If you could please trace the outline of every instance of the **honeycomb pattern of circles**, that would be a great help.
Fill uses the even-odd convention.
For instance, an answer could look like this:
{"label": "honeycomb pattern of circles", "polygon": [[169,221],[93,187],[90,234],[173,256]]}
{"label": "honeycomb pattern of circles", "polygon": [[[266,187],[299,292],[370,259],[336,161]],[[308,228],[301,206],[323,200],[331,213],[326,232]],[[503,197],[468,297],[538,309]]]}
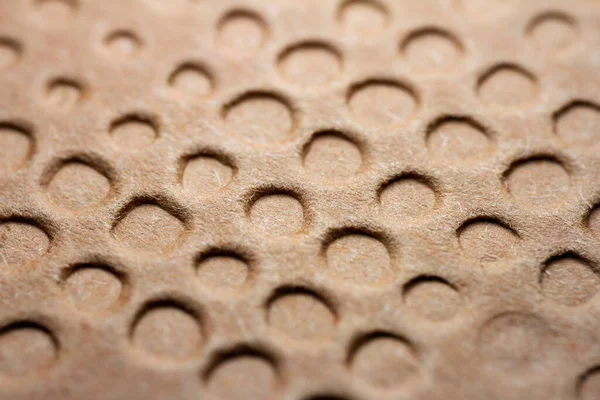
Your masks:
{"label": "honeycomb pattern of circles", "polygon": [[600,192],[598,188],[600,121],[597,62],[599,8],[588,1],[449,0],[417,1],[367,0],[267,0],[255,2],[75,0],[0,1],[0,98],[0,398],[76,399],[97,397],[243,399],[377,399],[501,397],[591,399],[600,398],[600,358],[598,310],[600,285]]}

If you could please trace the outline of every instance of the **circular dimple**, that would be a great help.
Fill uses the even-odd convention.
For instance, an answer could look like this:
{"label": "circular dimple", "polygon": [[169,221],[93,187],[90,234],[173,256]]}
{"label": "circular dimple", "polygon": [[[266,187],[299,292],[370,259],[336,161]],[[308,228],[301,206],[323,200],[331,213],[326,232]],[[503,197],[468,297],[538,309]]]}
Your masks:
{"label": "circular dimple", "polygon": [[552,207],[563,202],[570,189],[570,179],[568,173],[560,162],[551,158],[532,158],[514,163],[505,174],[505,184],[507,189],[516,200],[527,206],[534,207]]}
{"label": "circular dimple", "polygon": [[577,387],[578,397],[579,400],[596,400],[600,398],[600,365],[590,369],[581,377]]}
{"label": "circular dimple", "polygon": [[152,144],[158,136],[158,130],[151,118],[134,114],[130,114],[113,121],[110,127],[110,133],[114,142],[123,150],[133,152]]}
{"label": "circular dimple", "polygon": [[229,131],[255,144],[266,145],[277,143],[287,140],[290,136],[294,123],[292,111],[290,107],[283,101],[273,95],[262,93],[250,93],[239,98],[225,107],[224,115]]}
{"label": "circular dimple", "polygon": [[554,333],[547,327],[543,321],[532,315],[510,312],[495,317],[488,321],[482,328],[479,334],[478,345],[485,367],[500,371],[509,371],[520,373],[539,371],[538,367],[542,367],[548,354],[551,350],[550,346]]}
{"label": "circular dimple", "polygon": [[219,290],[230,291],[241,288],[246,282],[249,276],[250,270],[249,264],[240,256],[234,253],[223,251],[217,251],[201,257],[197,265],[197,275],[202,285],[211,288]]}
{"label": "circular dimple", "polygon": [[565,106],[554,115],[554,131],[565,142],[570,145],[581,145],[586,146],[595,145],[600,139],[600,107],[596,104],[584,101],[576,101]]}
{"label": "circular dimple", "polygon": [[263,19],[257,14],[251,11],[245,10],[235,10],[224,16],[219,23],[217,35],[217,43],[220,49],[230,55],[237,57],[250,55],[264,45],[268,35],[267,27]]}
{"label": "circular dimple", "polygon": [[112,272],[109,268],[103,266],[93,265],[77,265],[69,274],[65,280],[64,284],[65,290],[69,298],[78,309],[88,312],[98,312],[107,310],[116,305],[121,295],[123,289],[123,285],[119,277]]}
{"label": "circular dimple", "polygon": [[304,210],[302,205],[299,200],[292,196],[287,194],[267,194],[257,199],[252,205],[250,211],[250,218],[253,224],[269,234],[276,235],[290,235],[298,232],[302,229],[304,222]]}
{"label": "circular dimple", "polygon": [[403,339],[389,335],[381,334],[366,339],[361,343],[357,347],[351,355],[350,360],[350,366],[354,374],[362,380],[374,387],[385,390],[394,390],[401,389],[409,385],[417,379],[419,375],[419,366],[413,350],[409,343]]}
{"label": "circular dimple", "polygon": [[34,373],[39,373],[52,367],[58,359],[58,344],[53,336],[46,328],[36,324],[28,322],[18,322],[10,325],[0,330],[0,374],[15,379]]}
{"label": "circular dimple", "polygon": [[17,62],[20,57],[21,53],[21,47],[19,43],[11,39],[5,38],[0,37],[0,70],[5,69],[13,65]]}
{"label": "circular dimple", "polygon": [[310,173],[322,179],[332,181],[339,181],[348,179],[358,172],[362,163],[362,158],[360,149],[351,141],[345,138],[341,133],[327,131],[315,134],[311,140],[305,147],[303,161],[304,168]]}
{"label": "circular dimple", "polygon": [[210,395],[215,399],[246,400],[256,400],[271,399],[276,391],[279,381],[275,364],[268,358],[258,353],[250,352],[239,352],[241,353],[231,355],[218,362],[213,368],[207,378],[207,388]]}
{"label": "circular dimple", "polygon": [[138,36],[136,36],[133,32],[125,30],[117,30],[110,33],[105,37],[104,42],[106,48],[112,56],[120,58],[126,58],[134,55],[141,49],[142,43]]}
{"label": "circular dimple", "polygon": [[446,31],[435,28],[421,29],[409,35],[402,44],[401,48],[408,61],[414,70],[424,73],[437,73],[451,70],[460,62],[462,55],[462,47],[456,38]]}
{"label": "circular dimple", "polygon": [[467,254],[482,261],[495,261],[516,255],[519,243],[519,238],[516,232],[497,220],[483,218],[468,221],[457,230],[460,245]]}
{"label": "circular dimple", "polygon": [[451,285],[441,278],[429,276],[422,276],[414,279],[405,285],[404,290],[404,298],[407,305],[412,310],[418,315],[433,321],[443,321],[451,319],[458,313],[462,306],[462,301],[459,292]]}
{"label": "circular dimple", "polygon": [[0,264],[5,265],[18,264],[22,264],[40,257],[47,252],[50,245],[50,238],[42,229],[31,223],[25,221],[15,220],[0,222]]}
{"label": "circular dimple", "polygon": [[74,15],[77,9],[78,5],[75,0],[35,0],[38,10],[46,21],[51,22],[56,22],[60,20],[63,20]]}
{"label": "circular dimple", "polygon": [[338,18],[341,24],[346,31],[358,36],[373,35],[381,32],[388,23],[389,19],[387,10],[378,2],[371,0],[346,0],[340,6],[338,13]]}
{"label": "circular dimple", "polygon": [[79,210],[90,206],[100,202],[108,196],[111,188],[110,182],[107,177],[88,165],[78,161],[70,161],[60,167],[48,183],[47,189],[49,198],[56,204],[62,207],[73,210]]}
{"label": "circular dimple", "polygon": [[330,337],[333,333],[336,321],[335,315],[331,308],[321,299],[309,290],[298,288],[284,288],[271,299],[268,304],[267,319],[270,327],[279,332],[283,333],[288,337],[297,340],[321,340]]}
{"label": "circular dimple", "polygon": [[172,87],[183,93],[201,97],[210,94],[213,89],[213,80],[208,72],[203,67],[187,61],[176,68],[169,77],[168,82]]}
{"label": "circular dimple", "polygon": [[188,159],[184,168],[182,179],[183,188],[187,191],[199,195],[207,195],[215,192],[225,187],[231,181],[234,172],[233,168],[215,157],[206,155],[201,155]]}
{"label": "circular dimple", "polygon": [[364,122],[378,124],[388,124],[402,122],[406,120],[415,112],[417,105],[417,98],[411,90],[404,86],[394,82],[386,81],[369,81],[358,85],[351,89],[349,94],[348,101],[349,107],[353,114],[359,119]]}
{"label": "circular dimple", "polygon": [[351,233],[336,239],[327,246],[325,253],[328,271],[328,273],[334,277],[356,284],[363,285],[374,285],[383,284],[393,279],[394,273],[390,256],[387,248],[381,241],[370,235],[361,233]]}
{"label": "circular dimple", "polygon": [[570,306],[576,306],[584,303],[593,297],[600,289],[600,278],[594,271],[588,262],[574,255],[567,254],[559,257],[554,257],[546,262],[541,272],[540,279],[543,293],[548,298],[559,303]]}
{"label": "circular dimple", "polygon": [[301,86],[312,85],[321,85],[333,80],[338,77],[342,69],[342,62],[341,55],[326,44],[318,42],[307,42],[294,45],[287,49],[280,55],[278,64],[281,74],[290,81]]}
{"label": "circular dimple", "polygon": [[83,90],[82,86],[76,82],[76,81],[64,78],[58,78],[49,83],[46,90],[46,101],[49,106],[56,110],[67,111],[75,107],[82,98]]}
{"label": "circular dimple", "polygon": [[490,139],[481,125],[474,121],[468,118],[458,117],[446,117],[437,121],[429,128],[426,139],[428,150],[437,157],[442,157],[456,161],[461,161],[473,158],[479,158],[489,153],[491,147],[491,143]]}
{"label": "circular dimple", "polygon": [[406,176],[391,181],[382,188],[379,197],[380,204],[382,212],[395,220],[401,220],[417,218],[427,215],[429,211],[435,207],[436,201],[436,193],[432,187],[424,180],[418,177]]}
{"label": "circular dimple", "polygon": [[156,204],[142,204],[130,209],[121,217],[113,228],[112,232],[115,239],[126,246],[141,250],[164,250],[174,244],[183,233],[185,228],[184,223],[178,218]]}
{"label": "circular dimple", "polygon": [[496,106],[518,108],[533,102],[536,99],[538,92],[537,84],[533,75],[522,68],[514,65],[502,64],[489,69],[479,80],[477,88],[477,93],[480,99],[486,104]]}
{"label": "circular dimple", "polygon": [[34,144],[31,134],[25,129],[19,126],[8,123],[4,123],[0,122],[0,172],[11,172],[16,170],[23,166],[29,159],[33,151]]}
{"label": "circular dimple", "polygon": [[561,12],[552,12],[546,12],[533,18],[528,27],[527,32],[534,44],[543,51],[548,52],[558,52],[568,47],[575,42],[577,35],[577,25],[574,19],[570,16]]}
{"label": "circular dimple", "polygon": [[600,205],[596,205],[592,210],[589,215],[588,218],[587,223],[592,232],[597,235],[600,236]]}
{"label": "circular dimple", "polygon": [[151,306],[142,313],[135,322],[132,333],[132,341],[135,347],[145,354],[161,359],[184,360],[199,352],[204,340],[202,329],[197,318],[178,306],[166,303],[160,303]]}

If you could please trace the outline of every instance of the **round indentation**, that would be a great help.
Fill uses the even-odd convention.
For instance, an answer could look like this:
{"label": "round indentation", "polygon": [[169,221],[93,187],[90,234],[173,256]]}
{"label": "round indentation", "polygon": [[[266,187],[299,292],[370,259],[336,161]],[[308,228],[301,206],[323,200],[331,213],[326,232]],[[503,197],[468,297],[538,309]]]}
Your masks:
{"label": "round indentation", "polygon": [[233,168],[218,158],[210,155],[200,155],[188,159],[183,170],[182,181],[183,186],[186,191],[199,195],[207,195],[213,193],[226,186],[231,180],[234,173]]}
{"label": "round indentation", "polygon": [[265,194],[258,198],[252,205],[250,209],[250,218],[253,224],[269,234],[276,235],[290,235],[301,231],[305,219],[304,210],[301,202],[292,195],[281,193]]}
{"label": "round indentation", "polygon": [[105,37],[104,42],[106,48],[112,56],[120,58],[126,58],[134,55],[141,50],[142,42],[140,38],[132,32],[125,30],[117,30],[110,33]]}
{"label": "round indentation", "polygon": [[508,312],[495,317],[488,321],[481,329],[478,342],[479,348],[485,367],[515,373],[533,373],[543,366],[548,354],[552,350],[550,347],[554,334],[542,320],[532,315],[513,312]]}
{"label": "round indentation", "polygon": [[589,262],[573,254],[568,254],[552,258],[546,262],[541,272],[540,279],[543,293],[548,298],[559,303],[570,306],[574,306],[582,304],[592,298],[600,289],[600,278],[597,273],[593,270]]}
{"label": "round indentation", "polygon": [[197,263],[197,275],[202,285],[214,289],[226,291],[236,290],[242,287],[246,282],[250,274],[250,270],[249,263],[241,256],[233,252],[222,250],[214,250],[200,257]]}
{"label": "round indentation", "polygon": [[419,365],[413,348],[407,341],[401,338],[385,334],[374,334],[360,341],[351,353],[350,364],[352,371],[358,378],[379,389],[388,390],[402,389],[417,380],[419,376]]}
{"label": "round indentation", "polygon": [[267,27],[263,19],[257,14],[251,11],[245,10],[234,10],[223,17],[218,24],[217,43],[220,49],[233,56],[237,57],[251,55],[255,51],[261,48],[266,41],[268,34]]}
{"label": "round indentation", "polygon": [[56,110],[67,111],[75,107],[81,99],[83,94],[83,87],[78,83],[76,81],[64,78],[59,78],[50,82],[47,87],[46,100],[47,104]]}
{"label": "round indentation", "polygon": [[424,28],[416,31],[410,34],[404,41],[401,46],[402,51],[413,69],[422,73],[436,73],[450,71],[459,63],[462,57],[462,47],[458,40],[451,34],[443,30],[435,28]]}
{"label": "round indentation", "polygon": [[434,321],[444,321],[453,318],[459,311],[462,306],[462,299],[457,289],[441,278],[432,276],[422,276],[414,279],[407,283],[404,288],[404,299],[408,307],[417,314],[427,319]]}
{"label": "round indentation", "polygon": [[426,215],[435,207],[437,195],[433,188],[421,177],[408,175],[400,177],[387,183],[383,186],[379,195],[380,206],[384,214],[396,220],[402,220],[418,218]]}
{"label": "round indentation", "polygon": [[114,142],[121,148],[126,151],[136,151],[153,143],[158,136],[158,129],[151,117],[135,114],[130,114],[113,121],[110,127],[110,133]]}
{"label": "round indentation", "polygon": [[520,67],[508,64],[503,64],[492,68],[481,77],[478,83],[477,92],[480,99],[488,105],[518,108],[533,102],[537,99],[538,90],[536,80],[532,74]]}
{"label": "round indentation", "polygon": [[515,231],[505,225],[501,222],[493,219],[483,218],[468,221],[457,230],[460,245],[467,254],[482,261],[494,261],[515,256],[517,252],[520,239]]}
{"label": "round indentation", "polygon": [[206,377],[208,393],[215,399],[248,400],[260,400],[273,398],[279,382],[276,366],[272,359],[260,353],[249,350],[242,350],[222,357],[209,371]]}
{"label": "round indentation", "polygon": [[327,245],[325,252],[326,261],[329,274],[335,277],[355,284],[364,285],[372,285],[383,284],[393,279],[395,274],[393,269],[390,255],[386,246],[378,239],[368,234],[357,232],[344,235],[337,238]]}
{"label": "round indentation", "polygon": [[291,46],[282,53],[279,58],[279,69],[282,75],[288,80],[300,86],[313,85],[321,85],[333,80],[338,77],[342,69],[342,62],[341,55],[331,47],[326,44],[318,42],[306,42]]}
{"label": "round indentation", "polygon": [[592,232],[600,236],[600,205],[596,205],[589,214],[587,223]]}
{"label": "round indentation", "polygon": [[491,140],[483,127],[478,123],[470,118],[460,117],[445,117],[436,121],[429,127],[426,138],[427,146],[429,150],[434,156],[459,161],[478,158],[489,154],[492,145]]}
{"label": "round indentation", "polygon": [[182,64],[173,71],[168,80],[168,83],[174,88],[183,93],[195,96],[205,96],[211,93],[213,89],[213,80],[210,74],[201,66],[191,62],[187,62]]}
{"label": "round indentation", "polygon": [[290,107],[283,101],[277,97],[266,93],[249,93],[235,100],[225,107],[224,115],[229,131],[236,134],[252,143],[262,145],[267,145],[284,141],[289,139],[294,122],[292,111]]}
{"label": "round indentation", "polygon": [[309,290],[302,288],[283,288],[278,290],[268,303],[267,319],[271,328],[286,335],[288,337],[297,340],[321,340],[331,336],[335,327],[336,317],[330,306],[318,296]]}
{"label": "round indentation", "polygon": [[72,16],[77,10],[78,4],[76,0],[35,0],[35,3],[39,12],[40,12],[44,19],[50,22],[56,22]]}
{"label": "round indentation", "polygon": [[513,164],[505,174],[505,184],[507,189],[516,200],[530,207],[552,207],[563,202],[570,189],[570,181],[569,174],[561,163],[552,158],[537,157],[519,161]]}
{"label": "round indentation", "polygon": [[389,22],[389,18],[387,10],[378,2],[371,0],[346,0],[340,6],[338,13],[338,18],[344,29],[348,32],[358,36],[365,36],[377,34],[382,31]]}
{"label": "round indentation", "polygon": [[197,317],[177,305],[166,302],[151,305],[138,316],[132,329],[132,341],[135,347],[143,353],[157,358],[175,360],[184,360],[198,353],[203,345],[204,339],[202,328]]}
{"label": "round indentation", "polygon": [[534,17],[527,28],[527,32],[536,47],[546,52],[558,52],[568,47],[575,42],[577,35],[577,25],[575,20],[570,16],[561,12],[550,11]]}
{"label": "round indentation", "polygon": [[73,210],[79,210],[90,206],[100,202],[108,196],[111,188],[110,182],[107,177],[92,167],[79,161],[68,161],[62,165],[49,181],[47,188],[49,198],[56,204],[62,207]]}
{"label": "round indentation", "polygon": [[55,364],[58,358],[58,343],[49,330],[42,326],[31,322],[24,321],[12,324],[0,330],[0,374],[15,379],[34,373],[39,373],[49,369]]}
{"label": "round indentation", "polygon": [[26,129],[20,126],[9,123],[0,122],[0,172],[11,172],[20,168],[28,161],[33,152],[34,144],[31,133]]}
{"label": "round indentation", "polygon": [[11,39],[0,37],[0,70],[6,69],[16,63],[20,57],[21,53],[21,47],[19,43]]}
{"label": "round indentation", "polygon": [[6,265],[17,264],[22,264],[38,258],[47,252],[50,246],[50,238],[40,227],[28,221],[22,220],[9,220],[7,221],[0,221],[0,264]]}
{"label": "round indentation", "polygon": [[185,229],[184,223],[180,219],[156,204],[142,204],[127,208],[112,230],[114,238],[126,246],[141,250],[164,250],[173,245],[183,233]]}
{"label": "round indentation", "polygon": [[580,379],[577,386],[578,398],[580,400],[596,400],[600,398],[600,365],[587,371]]}
{"label": "round indentation", "polygon": [[588,146],[595,145],[600,139],[600,107],[596,104],[584,101],[577,101],[569,104],[554,114],[554,132],[566,143],[570,145],[577,145]]}
{"label": "round indentation", "polygon": [[332,131],[326,131],[315,134],[309,143],[305,146],[303,160],[304,168],[310,173],[324,180],[335,181],[345,180],[351,177],[357,173],[361,167],[362,161],[361,151],[356,144],[349,140],[340,133]]}
{"label": "round indentation", "polygon": [[121,296],[123,289],[123,285],[119,276],[113,272],[110,268],[100,265],[90,265],[84,264],[73,267],[67,276],[64,283],[65,290],[69,298],[76,307],[83,311],[92,312],[98,312],[110,309],[117,304]]}
{"label": "round indentation", "polygon": [[354,116],[364,122],[376,124],[387,124],[403,122],[409,118],[415,111],[417,107],[417,99],[412,90],[400,84],[389,81],[368,81],[355,86],[350,90],[348,98],[348,104]]}

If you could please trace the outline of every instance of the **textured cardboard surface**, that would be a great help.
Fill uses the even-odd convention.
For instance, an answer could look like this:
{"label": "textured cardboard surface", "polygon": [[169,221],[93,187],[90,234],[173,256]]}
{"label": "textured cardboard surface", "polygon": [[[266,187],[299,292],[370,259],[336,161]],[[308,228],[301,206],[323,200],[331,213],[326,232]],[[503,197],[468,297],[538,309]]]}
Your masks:
{"label": "textured cardboard surface", "polygon": [[600,210],[600,80],[600,3],[590,0],[422,0],[195,0],[0,0],[0,399],[584,399],[600,399]]}

